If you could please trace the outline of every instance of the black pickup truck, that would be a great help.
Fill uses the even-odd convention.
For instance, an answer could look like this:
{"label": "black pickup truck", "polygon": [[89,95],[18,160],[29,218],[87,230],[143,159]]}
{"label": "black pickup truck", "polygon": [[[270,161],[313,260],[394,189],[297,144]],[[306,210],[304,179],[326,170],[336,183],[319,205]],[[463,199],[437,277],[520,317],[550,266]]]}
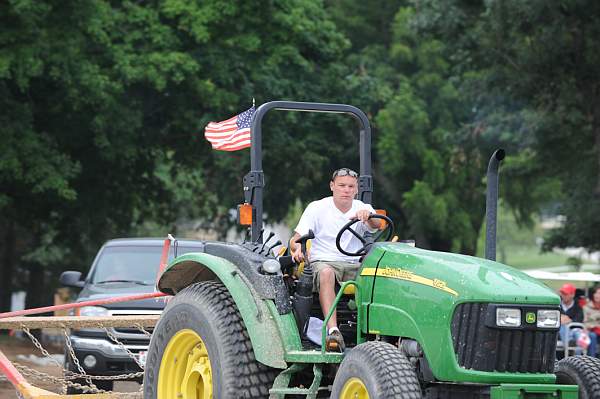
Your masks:
{"label": "black pickup truck", "polygon": [[[82,273],[77,271],[64,271],[59,279],[62,285],[82,289],[77,298],[77,302],[154,292],[164,240],[156,238],[124,238],[107,241],[101,248],[95,258],[86,278],[82,280]],[[80,329],[71,331],[70,338],[75,355],[86,373],[91,375],[110,376],[137,372],[141,370],[136,361],[111,339],[104,329]],[[77,309],[73,314],[85,316],[136,315],[153,315],[161,313],[166,304],[163,297],[141,300],[116,303],[99,306],[88,306]],[[108,328],[109,332],[137,357],[138,361],[143,364],[150,338],[134,326],[130,328]],[[202,252],[204,245],[203,241],[178,240],[170,250],[169,258],[189,252]],[[105,380],[93,380],[94,384],[100,389],[112,390],[114,382]],[[74,372],[79,372],[65,347],[65,368]],[[73,389],[69,389],[69,393],[82,393]]]}

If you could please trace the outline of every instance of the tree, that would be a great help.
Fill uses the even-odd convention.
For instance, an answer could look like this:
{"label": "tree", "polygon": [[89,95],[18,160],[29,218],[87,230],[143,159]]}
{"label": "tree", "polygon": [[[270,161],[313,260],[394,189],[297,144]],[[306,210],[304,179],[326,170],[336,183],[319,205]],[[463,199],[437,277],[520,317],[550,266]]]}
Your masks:
{"label": "tree", "polygon": [[[464,74],[455,74],[452,56],[444,37],[417,31],[418,14],[408,1],[390,2],[380,8],[377,2],[363,2],[359,5],[350,1],[332,1],[329,6],[336,21],[352,40],[353,53],[348,55],[345,65],[349,68],[345,81],[349,101],[364,108],[373,117],[375,136],[375,204],[386,209],[398,223],[400,236],[415,237],[420,246],[442,250],[456,250],[471,254],[476,252],[477,234],[482,225],[484,210],[484,187],[482,177],[485,173],[485,165],[494,148],[490,142],[481,138],[479,127],[474,124],[469,99],[462,96],[458,89]],[[364,12],[354,12],[358,8]]]}
{"label": "tree", "polygon": [[[201,4],[178,0],[150,3],[101,1],[76,3],[46,0],[34,2],[13,1],[1,3],[0,102],[2,128],[0,182],[6,189],[0,197],[0,218],[4,234],[2,270],[4,276],[0,309],[7,309],[10,292],[18,287],[29,289],[28,307],[45,302],[57,272],[66,268],[85,269],[101,242],[108,238],[143,232],[151,222],[171,227],[178,218],[201,215],[208,220],[221,220],[241,196],[241,177],[248,169],[248,154],[215,154],[202,137],[202,127],[210,120],[222,120],[249,107],[252,97],[260,101],[275,98],[327,98],[328,81],[336,80],[336,69],[331,67],[347,44],[318,1],[282,1],[256,7],[247,2],[206,1]],[[277,165],[285,159],[287,168],[310,166],[310,159],[293,164],[289,155],[275,151],[267,162]],[[293,139],[301,147],[312,138],[281,133],[265,138],[265,143]],[[275,200],[275,214],[285,214],[286,208]],[[285,126],[285,120],[275,120],[275,128]],[[301,123],[296,132],[312,125]]]}
{"label": "tree", "polygon": [[397,12],[393,27],[394,39],[390,48],[390,58],[397,71],[397,83],[394,96],[378,114],[376,120],[381,132],[378,148],[382,169],[388,176],[385,188],[393,203],[402,205],[400,210],[409,227],[405,232],[414,234],[420,246],[441,250],[456,250],[470,254],[476,253],[477,235],[482,224],[485,204],[483,180],[489,147],[472,126],[468,100],[463,98],[457,87],[461,76],[454,76],[446,45],[435,36],[418,34],[414,28],[415,10],[409,7],[403,7]]}
{"label": "tree", "polygon": [[[564,2],[557,3],[538,0],[529,2],[510,1],[478,3],[458,1],[443,6],[433,1],[421,2],[422,26],[441,35],[455,38],[451,47],[456,55],[456,69],[478,71],[468,83],[481,94],[475,106],[487,134],[502,131],[513,131],[513,144],[522,139],[520,149],[524,154],[517,163],[523,170],[513,169],[518,178],[525,178],[531,183],[518,193],[512,193],[512,205],[526,214],[541,201],[559,198],[563,205],[561,211],[567,219],[564,226],[554,231],[546,243],[546,249],[555,246],[582,246],[592,249],[600,249],[600,163],[600,80],[596,72],[600,65],[600,44],[594,39],[600,32],[600,5],[592,1]],[[541,182],[543,187],[557,189],[552,179],[559,179],[561,186],[560,193],[531,189]]]}

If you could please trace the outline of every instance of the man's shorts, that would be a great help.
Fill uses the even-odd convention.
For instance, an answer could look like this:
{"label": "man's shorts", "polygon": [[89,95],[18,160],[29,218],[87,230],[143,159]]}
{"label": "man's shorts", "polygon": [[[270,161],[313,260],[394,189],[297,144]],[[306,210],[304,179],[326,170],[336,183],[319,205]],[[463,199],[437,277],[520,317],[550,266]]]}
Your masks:
{"label": "man's shorts", "polygon": [[334,271],[337,282],[340,283],[355,279],[358,271],[361,267],[360,263],[340,261],[320,261],[318,260],[311,263],[313,271],[313,292],[319,292],[319,272],[327,267],[331,267]]}

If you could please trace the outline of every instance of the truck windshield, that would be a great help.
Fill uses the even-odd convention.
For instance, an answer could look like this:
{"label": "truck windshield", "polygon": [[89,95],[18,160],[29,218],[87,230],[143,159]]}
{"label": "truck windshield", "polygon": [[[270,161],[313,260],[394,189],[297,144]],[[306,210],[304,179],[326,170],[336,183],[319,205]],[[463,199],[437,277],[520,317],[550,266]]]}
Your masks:
{"label": "truck windshield", "polygon": [[[153,285],[155,284],[162,252],[162,247],[142,246],[112,246],[104,248],[100,256],[94,270],[92,278],[92,283],[97,284],[97,283],[106,284],[112,282],[119,283],[117,282]],[[179,255],[189,252],[193,252],[198,251],[198,248],[189,248],[180,246],[177,251]],[[172,258],[172,250],[169,256]]]}

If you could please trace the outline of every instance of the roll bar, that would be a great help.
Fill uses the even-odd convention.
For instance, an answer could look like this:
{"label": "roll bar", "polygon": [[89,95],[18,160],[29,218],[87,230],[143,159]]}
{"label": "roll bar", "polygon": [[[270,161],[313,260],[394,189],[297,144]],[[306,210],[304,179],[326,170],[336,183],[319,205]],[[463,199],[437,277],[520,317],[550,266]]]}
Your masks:
{"label": "roll bar", "polygon": [[253,211],[251,230],[251,240],[257,242],[262,242],[263,188],[265,184],[264,173],[262,169],[262,121],[267,112],[274,110],[330,113],[349,114],[358,122],[360,129],[359,153],[360,157],[360,175],[358,181],[358,198],[364,202],[370,204],[372,200],[373,182],[371,171],[371,128],[366,114],[358,108],[353,106],[342,104],[285,101],[272,101],[260,105],[254,114],[251,127],[251,170],[243,177],[243,186],[245,202],[252,205]]}

